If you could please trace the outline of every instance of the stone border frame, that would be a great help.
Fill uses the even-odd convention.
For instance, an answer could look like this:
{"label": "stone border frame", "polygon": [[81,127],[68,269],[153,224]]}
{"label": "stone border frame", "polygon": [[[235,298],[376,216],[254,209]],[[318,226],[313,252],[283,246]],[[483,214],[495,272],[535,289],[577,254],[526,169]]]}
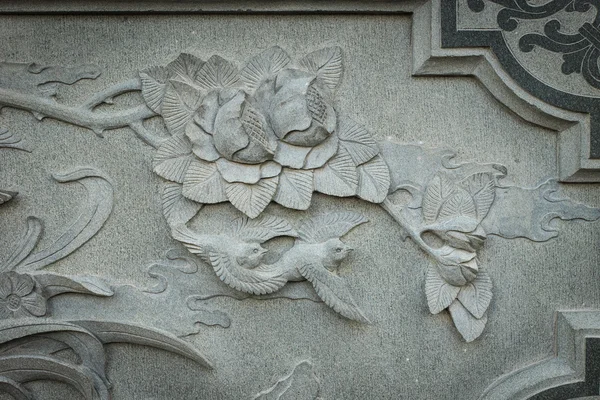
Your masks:
{"label": "stone border frame", "polygon": [[600,352],[600,311],[556,311],[554,328],[555,334],[554,355],[546,359],[500,377],[486,389],[479,400],[522,399],[540,400],[561,399],[575,397],[591,396],[600,394],[598,384],[598,366],[597,358]]}

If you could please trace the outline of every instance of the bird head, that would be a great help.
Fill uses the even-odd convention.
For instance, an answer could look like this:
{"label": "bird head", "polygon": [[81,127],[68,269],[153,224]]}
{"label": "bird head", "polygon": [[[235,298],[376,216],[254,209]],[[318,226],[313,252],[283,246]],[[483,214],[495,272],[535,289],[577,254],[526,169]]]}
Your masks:
{"label": "bird head", "polygon": [[264,257],[264,254],[268,252],[268,250],[262,247],[259,243],[253,242],[243,242],[240,247],[236,252],[237,258],[238,263],[244,267],[252,269],[260,265]]}
{"label": "bird head", "polygon": [[353,249],[353,248],[349,246],[344,243],[338,238],[333,238],[335,239],[330,239],[324,243],[324,266],[330,268],[334,268],[338,267],[343,260],[347,258],[347,257]]}

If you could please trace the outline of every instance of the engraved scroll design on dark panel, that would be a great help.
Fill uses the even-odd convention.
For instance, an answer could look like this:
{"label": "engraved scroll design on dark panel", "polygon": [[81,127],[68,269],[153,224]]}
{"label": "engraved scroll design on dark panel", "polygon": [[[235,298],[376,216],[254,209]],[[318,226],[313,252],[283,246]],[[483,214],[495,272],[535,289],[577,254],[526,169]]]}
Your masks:
{"label": "engraved scroll design on dark panel", "polygon": [[[341,212],[335,216],[317,217],[296,230],[286,221],[267,215],[271,201],[289,209],[304,211],[310,207],[313,191],[340,197],[357,197],[383,207],[409,236],[436,263],[426,272],[425,289],[430,311],[436,313],[448,309],[460,334],[470,342],[483,332],[492,295],[492,282],[476,256],[489,235],[545,241],[558,235],[552,219],[584,219],[590,221],[600,219],[600,211],[557,197],[558,184],[549,179],[530,189],[502,183],[508,170],[498,164],[453,163],[454,152],[384,141],[378,144],[364,126],[347,118],[334,107],[335,94],[343,75],[343,53],[337,46],[311,52],[296,63],[280,48],[275,46],[250,59],[240,71],[233,63],[215,54],[206,61],[185,53],[165,67],[152,67],[139,73],[139,78],[114,85],[77,106],[65,106],[48,97],[42,89],[46,78],[37,76],[48,68],[22,64],[1,64],[0,75],[18,71],[10,87],[0,87],[0,105],[30,110],[39,120],[48,117],[91,129],[97,133],[128,126],[144,141],[156,149],[153,161],[153,171],[167,180],[162,188],[163,212],[175,238],[212,267],[223,282],[239,291],[271,299],[269,293],[283,291],[286,281],[308,279],[322,300],[343,315],[366,323],[366,319],[335,270],[349,249],[338,239],[365,219],[359,215]],[[240,246],[225,250],[208,235],[199,234],[186,226],[204,206],[228,201],[245,216],[237,222],[239,229],[220,238]],[[274,264],[262,264],[263,250],[260,243],[279,236],[296,237],[296,243]],[[131,91],[140,92],[146,104],[111,108],[112,99]],[[315,262],[315,255],[306,249],[320,246],[343,252],[335,262]],[[168,129],[168,137],[149,130],[143,121],[159,115]],[[225,327],[229,321],[214,313],[208,318]],[[400,192],[408,192],[413,198],[408,202],[398,201]],[[243,235],[247,229],[265,231],[259,236]],[[109,104],[102,113],[95,110],[100,104]],[[294,259],[294,267],[287,266],[285,259]],[[337,226],[328,233],[323,230],[329,226]]]}
{"label": "engraved scroll design on dark panel", "polygon": [[[523,35],[519,41],[519,49],[524,52],[530,52],[537,46],[553,52],[562,54],[563,61],[561,72],[566,75],[573,73],[580,73],[589,85],[600,90],[600,17],[598,13],[600,4],[597,0],[553,0],[541,5],[531,4],[525,0],[486,0],[504,7],[498,12],[497,19],[498,26],[505,31],[514,31],[518,25],[518,20],[548,20],[545,25],[543,34],[531,33]],[[570,33],[560,32],[563,27],[558,19],[549,19],[563,11],[582,14],[590,11],[592,7],[596,9],[596,14],[592,21],[584,22],[576,29],[576,33]],[[468,0],[468,7],[475,12],[481,12],[485,6],[485,0]]]}

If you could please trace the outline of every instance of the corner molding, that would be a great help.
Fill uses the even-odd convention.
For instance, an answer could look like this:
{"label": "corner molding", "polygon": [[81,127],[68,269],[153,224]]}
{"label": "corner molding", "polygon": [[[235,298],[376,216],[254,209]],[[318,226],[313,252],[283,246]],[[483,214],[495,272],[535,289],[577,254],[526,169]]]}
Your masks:
{"label": "corner molding", "polygon": [[600,395],[599,386],[596,381],[598,374],[598,365],[593,365],[597,360],[597,356],[600,352],[600,310],[592,311],[560,311],[556,312],[555,333],[555,353],[552,357],[502,376],[489,386],[478,400],[558,399]]}
{"label": "corner molding", "polygon": [[557,156],[559,181],[564,182],[581,183],[600,182],[600,160],[587,157],[590,153],[591,134],[590,115],[566,110],[552,105],[541,100],[524,90],[503,68],[491,49],[487,47],[459,48],[442,48],[442,0],[433,0],[424,4],[414,11],[412,36],[413,50],[413,67],[412,72],[414,76],[471,76],[477,78],[497,100],[526,121],[556,131],[558,135]]}

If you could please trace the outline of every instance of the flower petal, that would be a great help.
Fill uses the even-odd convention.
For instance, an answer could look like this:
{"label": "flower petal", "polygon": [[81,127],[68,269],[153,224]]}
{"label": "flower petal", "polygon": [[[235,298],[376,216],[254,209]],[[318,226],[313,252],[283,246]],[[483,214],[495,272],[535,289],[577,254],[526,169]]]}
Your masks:
{"label": "flower petal", "polygon": [[243,127],[240,118],[242,113],[242,109],[245,102],[245,95],[241,90],[236,95],[222,106],[216,116],[213,136],[215,145],[220,154],[229,159],[231,159],[236,152],[247,147],[250,140]]}
{"label": "flower petal", "polygon": [[207,132],[212,133],[214,132],[214,124],[217,113],[219,109],[219,91],[212,91],[207,95],[205,96],[203,100],[194,117],[194,121]]}
{"label": "flower petal", "polygon": [[8,275],[9,274],[0,274],[0,298],[3,299],[7,298],[12,292],[12,283]]}
{"label": "flower petal", "polygon": [[317,146],[314,147],[309,153],[306,159],[304,164],[303,169],[313,169],[322,167],[325,163],[335,155],[338,149],[339,141],[338,137],[335,133],[326,140]]}
{"label": "flower petal", "polygon": [[313,120],[308,110],[306,95],[309,85],[316,78],[312,75],[303,71],[292,69],[287,69],[280,72],[276,81],[276,93],[271,102],[270,113],[272,127],[275,133],[280,138],[284,138],[290,131],[303,131],[309,128]]}
{"label": "flower petal", "polygon": [[275,162],[270,161],[261,165],[261,178],[268,178],[273,177],[279,175],[282,169],[281,165]]}
{"label": "flower petal", "polygon": [[216,161],[216,163],[218,169],[222,176],[227,182],[232,183],[239,182],[249,184],[255,184],[261,179],[261,166],[252,164],[244,164],[233,162],[223,158]]}
{"label": "flower petal", "polygon": [[7,306],[7,301],[0,301],[0,320],[9,318],[12,315],[10,311]]}
{"label": "flower petal", "polygon": [[280,141],[274,158],[274,161],[285,167],[290,167],[296,169],[301,169],[305,165],[305,161],[308,154],[313,148],[307,147],[296,146],[289,144]]}
{"label": "flower petal", "polygon": [[211,162],[216,161],[220,156],[214,145],[212,136],[207,133],[195,122],[192,122],[187,125],[185,133],[192,143],[192,152],[197,156],[203,160]]}
{"label": "flower petal", "polygon": [[21,300],[22,307],[26,309],[30,313],[35,316],[41,317],[46,314],[47,310],[47,306],[46,301],[42,296],[34,292],[24,297]]}
{"label": "flower petal", "polygon": [[31,276],[24,274],[23,275],[15,273],[10,273],[10,278],[12,282],[13,286],[13,293],[21,297],[25,296],[31,293],[33,290],[35,283]]}

